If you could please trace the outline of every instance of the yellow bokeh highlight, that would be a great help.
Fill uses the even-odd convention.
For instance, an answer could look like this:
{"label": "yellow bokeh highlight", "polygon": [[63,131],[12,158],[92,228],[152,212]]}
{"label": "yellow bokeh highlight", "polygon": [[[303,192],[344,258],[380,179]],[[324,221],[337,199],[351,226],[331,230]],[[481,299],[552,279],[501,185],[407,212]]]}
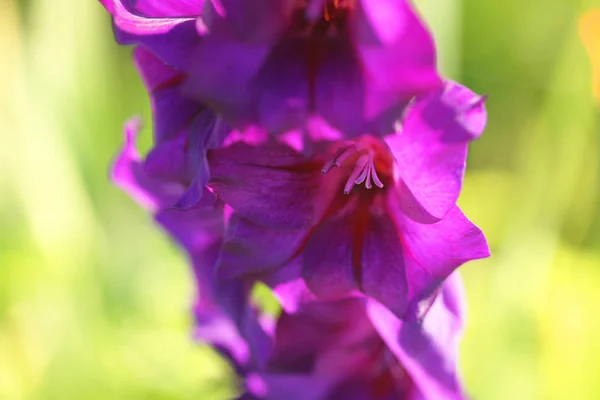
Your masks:
{"label": "yellow bokeh highlight", "polygon": [[592,62],[592,80],[593,92],[596,99],[600,104],[600,9],[595,9],[587,12],[581,17],[579,24],[579,32],[581,39]]}

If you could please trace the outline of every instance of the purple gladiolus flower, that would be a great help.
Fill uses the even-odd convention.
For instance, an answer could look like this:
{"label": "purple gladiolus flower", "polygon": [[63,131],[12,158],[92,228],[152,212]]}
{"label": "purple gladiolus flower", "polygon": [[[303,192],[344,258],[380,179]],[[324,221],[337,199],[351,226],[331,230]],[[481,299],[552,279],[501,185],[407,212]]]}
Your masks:
{"label": "purple gladiolus flower", "polygon": [[411,400],[464,399],[456,369],[458,340],[462,330],[463,308],[463,291],[460,277],[455,274],[446,281],[430,310],[422,322],[402,322],[379,303],[362,297],[346,298],[334,301],[315,301],[308,296],[301,300],[296,297],[303,294],[302,290],[294,292],[295,299],[287,299],[288,304],[295,301],[295,308],[283,311],[277,320],[275,329],[271,332],[273,345],[268,355],[265,367],[261,369],[245,369],[246,386],[247,392],[244,398],[266,399],[339,400],[384,400],[400,399]]}
{"label": "purple gladiolus flower", "polygon": [[400,317],[422,316],[431,304],[441,283],[449,274],[466,261],[487,257],[490,253],[483,233],[463,215],[456,204],[465,168],[468,142],[482,133],[486,120],[483,99],[462,86],[449,82],[443,91],[418,99],[407,112],[401,131],[381,139],[365,135],[353,141],[331,142],[316,144],[312,156],[306,156],[276,141],[257,146],[239,143],[209,152],[208,157],[212,175],[209,185],[216,195],[235,210],[219,260],[218,271],[223,279],[243,276],[264,279],[270,273],[282,274],[282,270],[299,271],[311,291],[321,299],[334,299],[359,291],[379,301]]}
{"label": "purple gladiolus flower", "polygon": [[430,35],[407,0],[215,0],[211,1],[101,0],[114,18],[115,34],[119,43],[142,45],[172,67],[183,72],[184,76],[180,89],[188,97],[208,106],[236,127],[254,125],[276,133],[304,126],[309,117],[318,116],[343,133],[345,137],[357,136],[366,131],[378,134],[384,126],[389,126],[405,105],[415,96],[441,87],[442,83],[435,66],[435,49]]}
{"label": "purple gladiolus flower", "polygon": [[113,180],[153,213],[160,224],[187,252],[197,277],[198,297],[194,307],[196,321],[195,338],[214,347],[232,363],[234,369],[245,382],[243,399],[301,400],[374,399],[462,399],[462,389],[456,370],[457,344],[462,331],[464,296],[460,278],[456,273],[447,279],[423,321],[401,321],[382,305],[364,297],[351,297],[329,302],[317,300],[300,279],[275,286],[275,293],[285,309],[276,321],[258,312],[249,301],[252,280],[236,279],[225,282],[215,279],[213,272],[230,220],[222,204],[217,202],[211,206],[181,211],[170,209],[170,204],[187,188],[175,179],[166,179],[148,172],[135,147],[135,139],[140,123],[134,119],[126,125],[126,142],[113,170]]}
{"label": "purple gladiolus flower", "polygon": [[215,198],[204,189],[209,179],[209,171],[205,156],[208,149],[218,147],[233,133],[223,121],[203,104],[181,95],[180,88],[184,75],[179,71],[169,66],[144,47],[138,46],[134,51],[134,61],[150,95],[154,122],[154,145],[143,165],[151,175],[168,180],[172,180],[187,184],[187,189],[173,205],[177,208],[188,208],[198,203],[204,195],[204,202],[208,204]]}
{"label": "purple gladiolus flower", "polygon": [[[408,0],[100,0],[112,16],[117,42],[135,45],[134,61],[151,98],[155,143],[145,159],[138,154],[135,142],[141,123],[134,118],[125,125],[125,145],[111,173],[115,183],[152,212],[159,225],[185,250],[192,265],[198,291],[193,307],[195,339],[214,348],[230,362],[240,380],[241,399],[298,400],[462,400],[464,396],[457,370],[458,341],[463,330],[464,308],[462,281],[455,270],[465,262],[490,256],[484,234],[456,206],[466,166],[468,144],[482,134],[487,121],[484,98],[453,82],[444,82],[436,71],[434,42]],[[254,305],[251,294],[258,281],[270,286],[283,311],[275,317]]]}

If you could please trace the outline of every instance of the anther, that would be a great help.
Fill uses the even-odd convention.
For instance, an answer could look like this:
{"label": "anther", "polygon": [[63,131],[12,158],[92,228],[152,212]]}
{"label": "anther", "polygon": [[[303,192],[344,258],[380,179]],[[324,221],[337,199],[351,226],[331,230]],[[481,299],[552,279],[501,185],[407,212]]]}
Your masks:
{"label": "anther", "polygon": [[364,154],[359,157],[351,174],[348,179],[344,188],[344,193],[349,194],[354,185],[358,185],[364,182],[366,189],[370,189],[373,187],[373,183],[380,188],[384,186],[377,173],[374,161],[375,152],[371,149],[370,149],[367,154]]}
{"label": "anther", "polygon": [[375,150],[361,145],[351,144],[351,145],[342,147],[338,149],[330,160],[326,162],[321,171],[324,175],[334,168],[342,165],[342,163],[350,157],[358,154],[354,167],[347,180],[344,187],[344,193],[349,194],[354,186],[364,183],[367,190],[373,188],[373,184],[382,189],[384,185],[377,173],[374,160],[375,158]]}

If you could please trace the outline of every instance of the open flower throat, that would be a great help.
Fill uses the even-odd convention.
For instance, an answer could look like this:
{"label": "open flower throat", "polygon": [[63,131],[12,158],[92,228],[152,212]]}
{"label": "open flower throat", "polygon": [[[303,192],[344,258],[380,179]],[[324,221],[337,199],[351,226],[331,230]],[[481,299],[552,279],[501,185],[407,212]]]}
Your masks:
{"label": "open flower throat", "polygon": [[309,108],[313,111],[316,107],[315,100],[317,89],[317,76],[324,60],[328,55],[348,52],[352,54],[348,31],[348,23],[350,16],[354,9],[356,0],[301,0],[293,15],[286,35],[285,48],[290,46],[289,39],[298,49],[297,54],[304,54],[308,87]]}
{"label": "open flower throat", "polygon": [[302,0],[296,10],[292,19],[291,32],[306,34],[310,36],[315,36],[330,35],[345,29],[350,14],[355,7],[356,0]]}
{"label": "open flower throat", "polygon": [[369,190],[375,187],[384,188],[389,181],[393,178],[393,158],[386,144],[375,138],[368,136],[363,136],[356,140],[343,143],[335,152],[333,156],[325,163],[321,171],[325,175],[337,167],[349,173],[343,189],[344,194],[350,194],[354,187],[364,184],[364,188]]}

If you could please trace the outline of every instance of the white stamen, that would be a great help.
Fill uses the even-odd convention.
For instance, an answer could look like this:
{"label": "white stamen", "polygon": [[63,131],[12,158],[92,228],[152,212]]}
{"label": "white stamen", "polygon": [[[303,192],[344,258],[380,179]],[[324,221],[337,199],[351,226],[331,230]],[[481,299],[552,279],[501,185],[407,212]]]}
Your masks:
{"label": "white stamen", "polygon": [[334,162],[335,166],[339,167],[347,158],[356,153],[361,149],[356,146],[356,145],[352,145],[346,148],[345,148],[343,152],[336,158]]}
{"label": "white stamen", "polygon": [[[360,184],[367,179],[368,179],[368,173],[369,169],[367,165],[367,168],[363,168],[362,171],[362,172],[354,182],[356,185]],[[369,153],[369,158],[373,157],[372,156],[372,149]],[[370,163],[370,158],[369,161]]]}
{"label": "white stamen", "polygon": [[369,165],[366,167],[367,173],[367,178],[365,183],[365,187],[368,189],[371,189],[372,187],[371,174],[371,172],[373,168]]}
{"label": "white stamen", "polygon": [[353,170],[348,179],[344,188],[344,193],[349,194],[352,188],[355,184],[355,182],[359,177],[367,165],[369,161],[369,156],[365,154],[360,156],[356,162],[355,166]]}
{"label": "white stamen", "polygon": [[335,167],[339,167],[349,157],[358,153],[362,153],[356,161],[354,167],[345,184],[344,189],[344,194],[349,194],[354,186],[364,183],[367,190],[373,188],[373,182],[378,188],[383,188],[384,184],[378,177],[374,161],[375,157],[375,150],[360,145],[352,144],[348,146],[339,148],[330,160],[325,163],[321,171],[324,175]]}
{"label": "white stamen", "polygon": [[375,168],[372,168],[372,177],[373,181],[379,188],[383,188],[384,186],[383,182],[382,182],[378,176]]}
{"label": "white stamen", "polygon": [[335,167],[340,165],[336,162],[338,158],[339,157],[348,149],[343,147],[338,149],[334,155],[330,160],[326,162],[321,171],[322,174],[325,174],[332,170]]}

